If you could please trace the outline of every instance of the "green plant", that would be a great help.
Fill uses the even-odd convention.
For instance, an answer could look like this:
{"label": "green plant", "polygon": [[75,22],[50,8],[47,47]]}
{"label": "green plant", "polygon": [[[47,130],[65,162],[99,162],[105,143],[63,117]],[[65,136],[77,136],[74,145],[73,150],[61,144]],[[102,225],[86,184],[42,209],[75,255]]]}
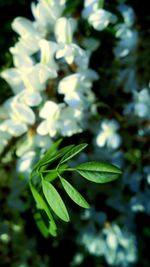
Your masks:
{"label": "green plant", "polygon": [[[87,144],[73,145],[69,145],[59,149],[58,148],[62,140],[57,141],[35,165],[30,176],[30,188],[33,196],[36,203],[36,211],[34,215],[37,225],[41,232],[46,237],[50,234],[56,237],[57,233],[57,227],[53,217],[51,213],[50,209],[62,220],[66,222],[70,220],[68,212],[63,200],[54,186],[52,182],[56,179],[59,179],[64,189],[68,195],[75,203],[84,208],[90,208],[90,206],[81,194],[63,177],[64,173],[69,171],[73,172],[75,171],[83,177],[88,180],[92,182],[99,183],[106,183],[114,180],[118,178],[121,173],[120,169],[110,164],[106,163],[92,161],[83,163],[74,168],[69,167],[68,162],[71,159],[79,153],[86,148]],[[44,219],[46,214],[47,220]]]}

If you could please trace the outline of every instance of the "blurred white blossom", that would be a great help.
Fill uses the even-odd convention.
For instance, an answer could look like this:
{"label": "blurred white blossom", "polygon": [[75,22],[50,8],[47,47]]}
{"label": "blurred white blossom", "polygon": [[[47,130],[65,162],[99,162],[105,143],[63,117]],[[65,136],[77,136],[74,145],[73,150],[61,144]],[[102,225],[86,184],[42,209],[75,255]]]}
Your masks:
{"label": "blurred white blossom", "polygon": [[40,111],[39,116],[44,119],[44,121],[40,123],[37,129],[37,133],[41,135],[45,135],[48,134],[52,137],[54,137],[56,135],[57,131],[57,122],[60,112],[61,106],[57,104],[56,103],[51,101],[46,101],[42,109]]}
{"label": "blurred white blossom", "polygon": [[125,115],[131,114],[131,113],[137,116],[142,119],[149,119],[150,117],[150,89],[148,88],[143,88],[142,90],[138,92],[139,91],[133,91],[133,102],[130,103],[126,105],[124,112]]}
{"label": "blurred white blossom", "polygon": [[113,49],[115,56],[119,58],[123,58],[129,55],[132,50],[134,51],[138,41],[138,33],[136,29],[132,29],[135,19],[135,15],[133,9],[127,5],[125,4],[120,4],[118,7],[118,9],[123,17],[124,20],[123,23],[118,23],[115,27],[116,33],[116,37],[119,39],[117,44],[115,48]]}
{"label": "blurred white blossom", "polygon": [[117,224],[113,224],[112,226],[104,228],[101,232],[102,233],[97,233],[94,228],[92,229],[90,228],[80,232],[81,236],[80,242],[83,244],[90,254],[97,256],[104,256],[107,263],[111,266],[121,266],[125,267],[131,265],[129,264],[135,263],[137,259],[137,255],[136,240],[134,236],[128,231],[120,228]]}
{"label": "blurred white blossom", "polygon": [[110,23],[115,23],[117,19],[115,15],[114,15],[110,12],[107,11],[101,7],[100,2],[102,2],[103,1],[96,0],[88,1],[90,0],[85,0],[84,3],[84,8],[82,13],[83,17],[83,18],[88,19],[89,24],[91,24],[95,30],[101,31],[105,29],[108,25]]}
{"label": "blurred white blossom", "polygon": [[16,137],[21,135],[26,132],[27,132],[28,128],[29,125],[33,125],[34,124],[36,119],[35,116],[35,115],[31,108],[28,106],[23,102],[19,101],[18,95],[16,95],[16,96],[10,99],[5,103],[7,111],[8,111],[8,119],[4,120],[5,121],[0,124],[0,130],[7,132],[11,135]]}
{"label": "blurred white blossom", "polygon": [[121,143],[121,138],[117,131],[119,129],[119,125],[117,121],[113,120],[105,120],[101,123],[101,127],[99,132],[96,138],[96,144],[100,147],[102,147],[106,145],[109,148],[115,149],[119,147]]}

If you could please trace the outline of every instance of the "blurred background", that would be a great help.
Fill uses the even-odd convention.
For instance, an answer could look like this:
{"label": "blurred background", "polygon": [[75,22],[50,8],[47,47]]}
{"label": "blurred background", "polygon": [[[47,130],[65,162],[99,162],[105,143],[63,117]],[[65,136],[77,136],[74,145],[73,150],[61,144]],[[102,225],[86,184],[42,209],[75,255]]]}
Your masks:
{"label": "blurred background", "polygon": [[[123,22],[123,10],[120,6],[124,4],[132,9],[128,14],[132,22],[128,24],[132,34],[132,40],[120,39],[115,36],[116,30],[112,25],[101,32],[91,28],[85,32],[85,26],[81,24],[81,34],[90,35],[95,36],[96,40],[100,40],[100,44],[92,54],[90,61],[90,68],[96,70],[100,78],[94,82],[92,89],[96,97],[96,107],[97,111],[89,121],[83,132],[69,137],[65,137],[63,143],[65,145],[73,143],[78,144],[86,141],[90,146],[71,164],[76,164],[82,161],[91,160],[100,160],[112,163],[120,167],[123,172],[122,177],[117,181],[104,185],[98,185],[83,181],[80,177],[72,175],[71,179],[74,184],[91,204],[91,210],[84,210],[76,206],[64,195],[65,202],[70,212],[71,222],[67,224],[59,221],[59,234],[57,238],[50,237],[46,239],[41,234],[37,228],[33,216],[33,209],[34,203],[23,174],[19,174],[16,170],[16,156],[14,156],[14,138],[8,148],[13,151],[10,158],[8,151],[4,150],[1,155],[0,174],[0,266],[23,267],[53,267],[60,266],[102,267],[113,266],[126,267],[130,266],[145,267],[150,267],[149,249],[150,231],[150,166],[149,155],[150,133],[150,74],[149,70],[150,62],[150,15],[147,0],[118,1],[105,0],[104,8],[118,16],[120,21]],[[0,0],[0,60],[1,72],[13,66],[13,61],[9,49],[17,42],[18,37],[11,27],[12,20],[18,16],[23,16],[33,20],[30,5],[32,1],[28,0]],[[11,88],[4,79],[0,78],[0,105],[12,95]],[[80,0],[73,1],[69,0],[66,5],[74,17],[79,16],[84,2]],[[102,136],[107,129],[109,131],[108,140],[102,141]],[[125,49],[129,50],[125,56],[120,56]]]}

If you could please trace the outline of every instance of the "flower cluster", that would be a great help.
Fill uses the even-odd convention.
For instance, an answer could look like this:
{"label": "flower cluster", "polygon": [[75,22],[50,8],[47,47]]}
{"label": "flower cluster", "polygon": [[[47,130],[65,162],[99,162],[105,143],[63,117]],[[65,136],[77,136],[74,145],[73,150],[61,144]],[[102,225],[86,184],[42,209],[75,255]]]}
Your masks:
{"label": "flower cluster", "polygon": [[[36,4],[32,4],[33,21],[22,17],[17,17],[12,24],[12,28],[19,36],[18,42],[10,50],[13,57],[14,67],[3,71],[0,76],[7,81],[11,87],[14,95],[4,103],[1,113],[5,113],[5,117],[1,119],[0,130],[0,134],[2,138],[1,153],[12,137],[20,137],[24,135],[25,148],[22,154],[19,150],[19,157],[23,155],[23,166],[25,166],[24,159],[35,152],[36,147],[41,147],[45,149],[52,143],[52,139],[59,136],[70,136],[76,133],[82,132],[85,126],[85,121],[87,117],[84,112],[91,109],[91,105],[94,101],[95,97],[91,90],[92,82],[99,77],[94,70],[89,69],[90,50],[81,48],[74,37],[74,34],[77,30],[77,21],[71,17],[64,17],[63,12],[65,8],[65,1],[51,1],[41,0]],[[20,171],[25,169],[25,167],[20,166]],[[27,163],[26,169],[30,169]],[[26,146],[27,141],[30,145]]]}
{"label": "flower cluster", "polygon": [[80,238],[81,239],[77,238],[77,243],[79,240],[89,253],[98,257],[99,256],[104,257],[106,261],[109,266],[129,266],[135,262],[136,260],[137,249],[135,236],[125,229],[121,229],[116,223],[111,225],[107,222],[105,213],[95,211],[93,208],[89,214],[84,216],[84,220],[92,220],[100,226],[104,225],[103,229],[97,232],[96,228],[96,224],[94,225],[89,224],[84,228],[80,230]]}
{"label": "flower cluster", "polygon": [[115,15],[108,11],[103,8],[104,2],[103,0],[85,0],[84,3],[84,8],[82,14],[83,18],[87,19],[89,24],[96,30],[101,31],[105,29],[109,24],[110,23],[114,23],[117,21],[117,17]]}

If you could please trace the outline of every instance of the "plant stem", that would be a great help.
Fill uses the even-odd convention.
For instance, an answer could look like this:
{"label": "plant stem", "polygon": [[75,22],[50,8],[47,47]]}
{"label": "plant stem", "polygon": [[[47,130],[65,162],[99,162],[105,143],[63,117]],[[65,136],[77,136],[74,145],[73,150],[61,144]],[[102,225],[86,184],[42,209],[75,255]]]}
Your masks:
{"label": "plant stem", "polygon": [[99,0],[98,4],[98,8],[102,9],[104,5],[104,0]]}
{"label": "plant stem", "polygon": [[[46,170],[41,172],[42,173],[46,173],[53,172],[59,170],[59,169],[54,169],[50,170]],[[75,171],[77,169],[75,168],[70,168],[64,169],[62,168],[61,170],[61,167],[60,170],[67,171]]]}

